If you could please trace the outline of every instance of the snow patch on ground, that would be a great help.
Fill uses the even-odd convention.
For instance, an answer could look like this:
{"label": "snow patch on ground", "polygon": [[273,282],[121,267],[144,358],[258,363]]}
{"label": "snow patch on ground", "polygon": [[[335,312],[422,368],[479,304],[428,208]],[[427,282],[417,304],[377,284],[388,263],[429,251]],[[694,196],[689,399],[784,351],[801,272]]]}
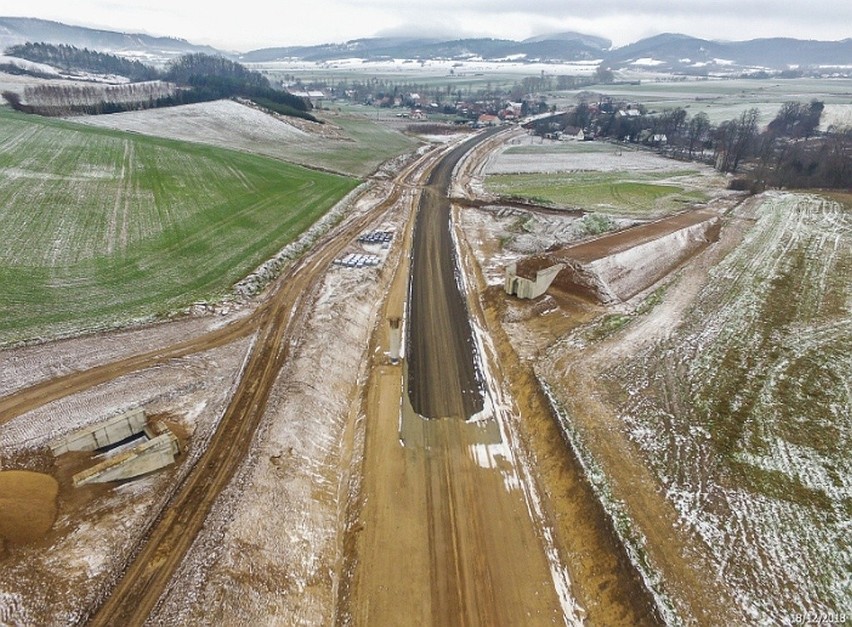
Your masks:
{"label": "snow patch on ground", "polygon": [[[170,623],[200,622],[270,624],[327,624],[333,621],[339,550],[339,534],[349,469],[344,466],[343,439],[357,385],[362,381],[366,348],[382,296],[383,284],[390,278],[395,264],[392,260],[376,268],[350,269],[332,265],[316,294],[312,314],[271,395],[268,410],[246,462],[219,501],[176,576],[175,583],[154,615],[154,620]],[[397,260],[400,246],[394,245],[390,256]]]}
{"label": "snow patch on ground", "polygon": [[[178,359],[102,384],[86,392],[47,404],[0,426],[0,468],[28,467],[45,473],[68,473],[64,456],[55,461],[46,446],[54,438],[134,407],[143,406],[148,413],[165,413],[192,433],[176,465],[131,482],[109,487],[75,489],[70,486],[70,477],[62,475],[58,517],[51,532],[40,544],[9,547],[0,575],[0,613],[4,612],[5,597],[15,598],[10,624],[57,626],[81,622],[124,568],[126,559],[147,529],[152,513],[160,510],[171,496],[179,477],[183,477],[205,448],[222,412],[251,340],[245,339],[225,347]],[[93,352],[93,359],[100,360],[104,355]]]}
{"label": "snow patch on ground", "polygon": [[45,64],[39,63],[16,57],[4,55],[0,55],[0,65],[10,65],[14,67],[22,69],[29,72],[35,72],[49,76],[61,77],[59,71],[52,66]]}
{"label": "snow patch on ground", "polygon": [[171,345],[191,335],[195,335],[218,328],[247,313],[243,311],[232,315],[196,317],[181,320],[112,332],[94,334],[52,342],[0,351],[0,393],[5,395],[43,381],[81,371],[126,357],[146,352]]}
{"label": "snow patch on ground", "polygon": [[266,144],[270,142],[288,144],[305,141],[310,135],[281,119],[231,100],[218,101],[104,115],[73,118],[77,121],[94,126],[147,134],[154,133],[161,136],[190,141],[204,140],[209,143],[231,148],[248,148],[259,143]]}
{"label": "snow patch on ground", "polygon": [[826,132],[832,126],[837,129],[852,128],[852,104],[826,104],[820,119],[819,131]]}
{"label": "snow patch on ground", "polygon": [[471,58],[461,61],[453,59],[432,59],[428,60],[408,59],[367,60],[354,57],[347,59],[339,59],[331,61],[314,62],[297,60],[246,64],[254,69],[284,72],[310,72],[320,68],[370,73],[409,74],[416,71],[418,76],[464,76],[469,74],[492,73],[516,73],[523,76],[538,75],[543,72],[549,75],[564,74],[574,76],[592,76],[602,60],[590,60],[560,63],[488,61],[476,58]]}
{"label": "snow patch on ground", "polygon": [[[814,196],[768,192],[754,206],[752,215],[757,221],[740,247],[711,270],[711,278],[684,317],[682,327],[668,338],[630,357],[607,373],[605,380],[628,395],[618,410],[628,435],[641,449],[685,526],[711,548],[719,580],[724,581],[742,610],[758,622],[776,620],[789,625],[794,614],[837,612],[852,615],[848,591],[852,546],[847,540],[850,523],[848,504],[852,501],[852,467],[846,452],[852,427],[849,381],[852,374],[852,323],[849,284],[837,278],[848,267],[852,221],[837,203]],[[780,291],[788,282],[795,295]]]}
{"label": "snow patch on ground", "polygon": [[590,144],[598,150],[590,151],[587,143],[580,146],[584,149],[569,150],[565,143],[555,140],[544,140],[539,137],[528,135],[519,137],[515,142],[506,145],[502,151],[489,161],[485,171],[486,175],[503,174],[578,172],[592,171],[597,172],[670,172],[682,170],[686,168],[698,170],[709,176],[713,175],[712,168],[695,163],[685,163],[642,150],[596,142]]}

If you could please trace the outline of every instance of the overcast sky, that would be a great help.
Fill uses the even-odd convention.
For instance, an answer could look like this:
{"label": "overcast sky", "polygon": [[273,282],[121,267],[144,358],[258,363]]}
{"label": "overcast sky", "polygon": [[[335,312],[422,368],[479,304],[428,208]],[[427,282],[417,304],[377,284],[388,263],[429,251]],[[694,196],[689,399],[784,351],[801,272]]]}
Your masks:
{"label": "overcast sky", "polygon": [[807,39],[837,40],[852,37],[852,3],[848,0],[306,0],[236,0],[0,0],[0,16],[23,16],[50,19],[76,25],[183,38],[198,44],[208,44],[222,49],[242,52],[265,47],[327,43],[383,35],[404,35],[505,38],[518,40],[547,33],[574,31],[610,38],[617,47],[662,32],[675,32],[711,39],[740,40],[779,36]]}

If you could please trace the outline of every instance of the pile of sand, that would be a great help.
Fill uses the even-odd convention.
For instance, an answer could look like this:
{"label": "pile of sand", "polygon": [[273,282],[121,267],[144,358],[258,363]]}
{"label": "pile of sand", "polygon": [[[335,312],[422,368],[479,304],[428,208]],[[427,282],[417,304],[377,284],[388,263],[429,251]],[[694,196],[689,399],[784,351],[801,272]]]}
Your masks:
{"label": "pile of sand", "polygon": [[15,543],[24,543],[36,540],[44,536],[51,528],[55,520],[57,512],[56,501],[59,487],[57,481],[49,475],[27,471],[2,471],[0,475],[0,539]]}

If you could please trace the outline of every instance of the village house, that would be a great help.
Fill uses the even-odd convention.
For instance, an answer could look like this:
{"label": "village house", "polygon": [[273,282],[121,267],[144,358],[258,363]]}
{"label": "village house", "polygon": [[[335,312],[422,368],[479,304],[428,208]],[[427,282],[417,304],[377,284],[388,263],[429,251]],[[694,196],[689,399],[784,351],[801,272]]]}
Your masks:
{"label": "village house", "polygon": [[477,122],[480,126],[498,126],[501,122],[500,118],[496,115],[488,114],[483,114],[478,117]]}

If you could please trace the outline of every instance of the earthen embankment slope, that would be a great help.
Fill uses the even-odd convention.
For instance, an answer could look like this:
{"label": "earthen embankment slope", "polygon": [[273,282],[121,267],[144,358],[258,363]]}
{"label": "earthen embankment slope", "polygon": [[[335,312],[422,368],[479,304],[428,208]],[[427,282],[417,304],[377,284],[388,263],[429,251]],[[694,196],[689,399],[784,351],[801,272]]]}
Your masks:
{"label": "earthen embankment slope", "polygon": [[706,210],[694,210],[620,231],[529,258],[518,264],[518,273],[524,276],[534,276],[535,272],[561,262],[567,266],[555,279],[554,286],[568,292],[584,294],[604,303],[625,301],[653,285],[708,244],[718,239],[721,221],[717,213]]}

